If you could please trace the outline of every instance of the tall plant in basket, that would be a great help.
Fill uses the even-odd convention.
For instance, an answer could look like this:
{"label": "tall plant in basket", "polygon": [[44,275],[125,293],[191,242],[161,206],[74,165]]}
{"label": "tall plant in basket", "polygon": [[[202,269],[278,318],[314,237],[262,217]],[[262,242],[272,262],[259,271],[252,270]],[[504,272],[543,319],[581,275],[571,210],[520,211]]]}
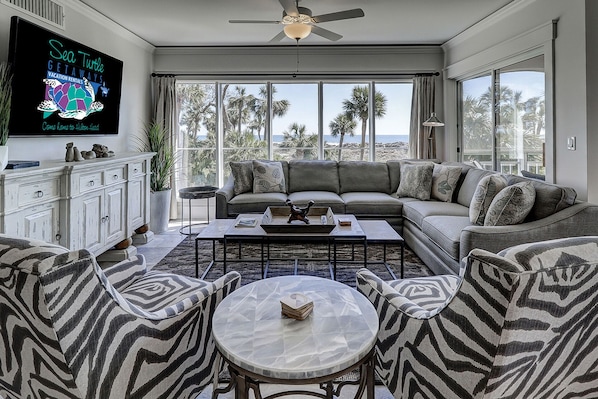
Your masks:
{"label": "tall plant in basket", "polygon": [[4,170],[8,161],[8,150],[7,143],[9,131],[9,126],[11,109],[12,91],[12,73],[9,64],[3,61],[0,65],[0,170]]}
{"label": "tall plant in basket", "polygon": [[156,153],[151,160],[150,165],[150,189],[151,193],[150,200],[150,229],[157,233],[164,231],[168,228],[168,224],[170,212],[171,192],[171,178],[173,174],[176,161],[175,152],[169,142],[169,133],[162,123],[155,120],[145,125],[143,132],[142,145],[141,150],[143,151]]}

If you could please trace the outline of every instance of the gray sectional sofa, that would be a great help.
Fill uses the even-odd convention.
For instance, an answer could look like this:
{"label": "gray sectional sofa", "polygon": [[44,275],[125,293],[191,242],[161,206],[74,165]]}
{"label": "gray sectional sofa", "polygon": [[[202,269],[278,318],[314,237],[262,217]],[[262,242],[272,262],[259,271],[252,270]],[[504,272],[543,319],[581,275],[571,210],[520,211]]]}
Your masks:
{"label": "gray sectional sofa", "polygon": [[251,190],[240,193],[232,174],[226,185],[216,192],[216,218],[232,218],[241,213],[263,213],[268,206],[284,206],[288,198],[301,207],[312,199],[319,206],[329,207],[337,214],[353,214],[359,219],[385,219],[403,236],[407,245],[437,274],[458,273],[460,262],[472,249],[477,248],[495,252],[517,244],[573,236],[598,235],[598,205],[576,201],[576,193],[573,189],[513,175],[503,175],[508,186],[523,182],[532,182],[535,198],[530,212],[522,223],[498,226],[478,225],[470,221],[470,205],[480,182],[483,178],[496,172],[479,169],[462,163],[433,161],[440,165],[461,167],[461,173],[447,202],[433,199],[427,200],[398,196],[397,191],[401,183],[401,166],[405,161],[388,161],[384,163],[353,161],[281,161],[285,187],[278,192],[255,193]]}

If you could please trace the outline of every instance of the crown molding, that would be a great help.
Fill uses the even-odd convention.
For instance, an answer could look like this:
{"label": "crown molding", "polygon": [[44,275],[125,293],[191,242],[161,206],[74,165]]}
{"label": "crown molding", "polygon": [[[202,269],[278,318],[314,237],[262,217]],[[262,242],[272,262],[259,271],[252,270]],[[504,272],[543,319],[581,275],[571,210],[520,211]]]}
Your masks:
{"label": "crown molding", "polygon": [[298,52],[303,55],[362,55],[366,56],[371,55],[400,54],[442,54],[443,51],[439,45],[395,46],[388,46],[386,45],[376,46],[303,46],[293,46],[202,46],[194,47],[190,46],[172,47],[157,47],[155,50],[155,55],[186,55],[207,56],[226,55],[230,56],[261,55],[294,55]]}
{"label": "crown molding", "polygon": [[510,16],[519,12],[538,0],[513,0],[513,1],[465,30],[443,44],[440,46],[445,52],[455,47],[460,45],[484,32],[488,27]]}
{"label": "crown molding", "polygon": [[123,38],[143,49],[150,52],[154,52],[155,46],[144,40],[114,21],[108,18],[94,9],[78,0],[59,0],[62,4],[92,20],[103,26],[109,30],[117,34]]}

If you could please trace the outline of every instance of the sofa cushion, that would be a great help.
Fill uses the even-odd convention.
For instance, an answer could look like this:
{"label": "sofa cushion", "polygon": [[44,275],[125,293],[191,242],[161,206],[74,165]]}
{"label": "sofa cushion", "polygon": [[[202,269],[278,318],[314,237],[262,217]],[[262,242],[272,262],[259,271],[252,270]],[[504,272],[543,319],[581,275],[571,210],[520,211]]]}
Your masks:
{"label": "sofa cushion", "polygon": [[338,170],[340,186],[340,193],[355,192],[378,192],[390,194],[390,181],[387,164],[383,163],[359,161],[340,161],[338,164]]}
{"label": "sofa cushion", "polygon": [[341,197],[335,193],[327,191],[303,191],[289,194],[288,197],[295,205],[301,206],[306,206],[311,199],[315,202],[314,207],[330,207],[334,213],[345,213],[345,204]]}
{"label": "sofa cushion", "polygon": [[283,168],[281,163],[276,161],[263,161],[253,160],[252,164],[253,166],[253,193],[282,193],[286,192],[286,186]]}
{"label": "sofa cushion", "polygon": [[422,232],[449,256],[456,261],[460,261],[460,238],[462,230],[466,227],[472,225],[468,216],[445,216],[439,215],[427,217],[423,220],[422,227]]}
{"label": "sofa cushion", "polygon": [[480,180],[484,177],[493,174],[498,174],[497,172],[474,168],[470,168],[467,173],[459,189],[459,193],[457,198],[457,202],[462,205],[469,207],[475,191]]}
{"label": "sofa cushion", "polygon": [[416,198],[422,200],[426,200],[430,199],[432,183],[432,178],[434,167],[434,163],[423,163],[417,164],[405,162],[401,167],[401,178],[397,193],[398,197],[407,197]]}
{"label": "sofa cushion", "polygon": [[422,225],[424,219],[430,216],[442,215],[455,216],[468,216],[468,208],[456,203],[451,203],[435,201],[409,201],[403,203],[403,216],[421,229]]}
{"label": "sofa cushion", "polygon": [[337,162],[333,161],[305,160],[293,160],[289,162],[289,179],[288,192],[291,193],[303,191],[327,191],[339,194],[339,182]]}
{"label": "sofa cushion", "polygon": [[576,199],[577,193],[573,188],[559,186],[534,179],[528,179],[520,176],[512,175],[505,176],[509,185],[524,181],[528,181],[532,183],[536,192],[536,200],[527,220],[537,220],[549,216],[566,208],[574,204]]}
{"label": "sofa cushion", "polygon": [[286,206],[285,202],[287,198],[287,195],[283,193],[262,193],[258,194],[252,193],[244,193],[234,197],[229,201],[228,208],[228,215],[235,215],[243,213],[253,213],[257,212],[261,213],[265,211],[268,206]]}
{"label": "sofa cushion", "polygon": [[231,174],[233,178],[233,193],[236,195],[247,192],[253,192],[253,165],[252,161],[242,161],[234,162],[230,161],[229,165],[231,169]]}
{"label": "sofa cushion", "polygon": [[421,162],[425,162],[440,163],[440,160],[436,159],[405,159],[401,160],[390,160],[386,161],[388,169],[390,184],[390,193],[396,193],[397,190],[400,183],[400,171],[401,165],[407,161],[411,163]]}
{"label": "sofa cushion", "polygon": [[441,164],[435,164],[433,169],[431,193],[431,198],[446,202],[452,202],[453,194],[461,175],[462,167],[458,166],[452,166]]}
{"label": "sofa cushion", "polygon": [[469,207],[469,215],[471,223],[478,225],[484,225],[484,220],[491,203],[495,196],[503,189],[507,186],[507,182],[503,175],[497,174],[493,174],[483,177],[479,182]]}
{"label": "sofa cushion", "polygon": [[532,183],[528,182],[521,182],[507,187],[500,191],[494,198],[488,209],[484,222],[484,226],[500,226],[517,224],[523,222],[534,204],[536,193]]}
{"label": "sofa cushion", "polygon": [[474,168],[475,167],[469,165],[466,163],[457,162],[453,161],[445,161],[441,163],[443,164],[441,165],[451,166],[459,166],[463,169],[461,169],[461,173],[455,189],[453,192],[453,197],[452,202],[457,202],[458,196],[459,191],[467,174],[470,169]]}
{"label": "sofa cushion", "polygon": [[395,215],[400,216],[402,213],[402,202],[398,199],[388,194],[372,192],[353,192],[340,194],[345,204],[346,213],[350,214],[369,215],[380,215],[384,216],[389,215]]}

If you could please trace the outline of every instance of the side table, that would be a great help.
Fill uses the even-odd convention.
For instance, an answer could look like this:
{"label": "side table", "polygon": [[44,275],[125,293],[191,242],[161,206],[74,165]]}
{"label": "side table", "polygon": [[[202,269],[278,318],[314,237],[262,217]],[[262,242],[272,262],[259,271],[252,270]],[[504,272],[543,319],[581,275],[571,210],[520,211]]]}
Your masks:
{"label": "side table", "polygon": [[[209,203],[210,203],[209,199],[214,197],[218,187],[210,186],[200,186],[196,187],[191,187],[183,188],[179,190],[179,195],[182,200],[188,199],[188,214],[189,222],[187,226],[183,226],[184,214],[184,206],[182,206],[181,225],[179,232],[182,234],[188,235],[192,234],[192,226],[206,223],[198,223],[192,224],[191,201],[195,199],[207,199],[207,223],[209,224],[210,219],[209,214]],[[185,228],[188,228],[188,232],[184,232]]]}
{"label": "side table", "polygon": [[[308,276],[284,276],[264,279],[241,287],[230,294],[219,304],[213,316],[212,331],[217,350],[228,366],[231,376],[231,382],[226,388],[218,388],[216,370],[213,397],[236,388],[235,399],[247,399],[249,390],[253,389],[255,398],[261,398],[260,383],[273,383],[287,385],[319,384],[325,392],[316,394],[300,390],[292,390],[275,394],[269,397],[301,394],[330,399],[340,395],[340,390],[348,382],[332,383],[336,378],[359,369],[359,387],[355,398],[360,398],[365,390],[368,399],[374,399],[374,387],[375,347],[379,323],[377,313],[367,298],[352,288],[332,280]],[[280,299],[296,291],[307,295],[314,303],[313,312],[303,321],[294,320],[281,315]]]}

